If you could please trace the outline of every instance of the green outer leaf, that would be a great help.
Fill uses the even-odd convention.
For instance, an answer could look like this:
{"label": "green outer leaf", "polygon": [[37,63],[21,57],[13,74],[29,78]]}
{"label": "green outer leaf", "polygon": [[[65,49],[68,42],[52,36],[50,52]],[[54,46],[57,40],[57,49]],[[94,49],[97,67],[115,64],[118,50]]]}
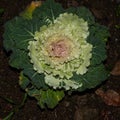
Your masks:
{"label": "green outer leaf", "polygon": [[109,71],[106,70],[103,64],[93,67],[90,67],[87,73],[83,75],[73,75],[75,76],[71,79],[73,79],[78,82],[83,84],[82,87],[79,88],[78,91],[82,91],[86,89],[87,88],[93,88],[100,84],[105,80],[107,79],[109,75]]}
{"label": "green outer leaf", "polygon": [[17,17],[6,23],[5,28],[4,39],[4,46],[7,51],[12,51],[9,62],[11,66],[16,68],[18,69],[22,69],[24,70],[23,74],[30,79],[35,86],[35,87],[40,88],[42,87],[43,88],[45,87],[46,89],[46,86],[44,82],[43,75],[41,79],[41,75],[36,74],[36,72],[34,71],[28,55],[28,51],[27,46],[28,48],[28,42],[31,40],[33,40],[34,35],[33,35],[35,31],[39,30],[40,26],[44,23],[42,21],[36,18],[33,20],[27,20],[21,18],[21,17]]}
{"label": "green outer leaf", "polygon": [[46,25],[47,24],[49,24],[52,20],[52,23],[55,18],[56,20],[56,17],[60,16],[58,15],[64,12],[64,10],[61,5],[62,4],[55,3],[54,0],[46,0],[46,2],[45,2],[39,7],[37,7],[33,13],[33,20],[35,18],[39,18],[39,19],[44,21]]}
{"label": "green outer leaf", "polygon": [[106,59],[107,55],[106,57],[106,41],[109,36],[109,33],[107,28],[103,26],[98,24],[93,24],[95,25],[91,25],[89,28],[90,34],[87,40],[87,41],[93,45],[92,56],[91,62],[91,66],[94,65],[99,64]]}
{"label": "green outer leaf", "polygon": [[28,20],[24,19],[21,17],[15,17],[15,18],[9,21],[5,24],[5,32],[3,36],[4,38],[4,46],[7,51],[13,50],[14,51],[13,49],[19,49],[26,50],[27,52],[28,43],[29,41],[34,40],[34,35],[35,31],[38,31],[42,25],[43,25],[44,21],[36,18],[33,20]]}
{"label": "green outer leaf", "polygon": [[89,27],[90,34],[88,38],[88,42],[92,41],[90,42],[94,45],[95,43],[96,42],[91,39],[93,38],[98,39],[98,40],[103,42],[104,44],[106,42],[108,37],[110,36],[109,29],[106,27],[97,23],[93,23],[95,24],[91,24]]}
{"label": "green outer leaf", "polygon": [[66,10],[66,12],[75,14],[79,16],[79,17],[84,19],[84,20],[88,22],[88,24],[94,24],[95,22],[94,17],[90,11],[88,11],[90,10],[84,7],[73,8],[75,7],[71,8],[73,7],[69,8]]}
{"label": "green outer leaf", "polygon": [[13,52],[10,57],[9,64],[13,67],[17,68],[18,69],[22,69],[27,67],[31,65],[29,64],[31,64],[29,59],[28,54],[26,51],[17,49],[13,49]]}
{"label": "green outer leaf", "polygon": [[48,89],[48,87],[45,83],[44,78],[44,74],[39,74],[35,71],[33,69],[32,64],[31,67],[27,68],[23,70],[23,74],[28,77],[31,82],[32,85],[33,83],[34,87],[36,87],[38,89],[43,88],[44,89]]}
{"label": "green outer leaf", "polygon": [[64,95],[64,91],[63,90],[59,90],[55,91],[51,89],[45,90],[47,91],[42,90],[32,89],[26,89],[27,93],[31,96],[36,98],[38,102],[38,103],[42,109],[46,108],[47,105],[48,108],[52,108],[51,109],[55,107],[59,102],[59,101],[63,99]]}
{"label": "green outer leaf", "polygon": [[3,36],[4,38],[4,47],[5,47],[7,51],[13,50],[14,48],[21,49],[21,48],[23,49],[27,48],[28,44],[28,41],[32,39],[33,39],[33,35],[32,37],[31,35],[25,28],[25,22],[28,22],[26,21],[20,17],[15,17],[15,18],[9,21],[5,24],[5,32]]}
{"label": "green outer leaf", "polygon": [[25,20],[20,17],[17,17],[12,20],[6,23],[8,24],[5,25],[4,42],[4,47],[5,47],[7,51],[12,51],[10,58],[9,64],[13,67],[17,68],[18,69],[23,69],[23,74],[30,79],[35,86],[35,87],[40,88],[47,88],[44,82],[43,76],[36,74],[36,73],[33,69],[33,67],[31,63],[28,55],[28,51],[27,46],[28,48],[28,42],[33,39],[34,36],[33,35],[35,31],[39,30],[40,26],[44,23],[40,21],[42,20],[37,19],[37,18],[33,20]]}
{"label": "green outer leaf", "polygon": [[[12,33],[12,30],[14,30],[14,25],[12,25],[16,23],[16,18],[15,18],[11,20],[6,23],[4,27],[5,29],[4,36],[3,34],[4,42],[3,40],[4,48],[7,50],[5,51],[9,51],[12,50],[15,46],[15,44]],[[20,20],[19,19],[19,21],[20,21]]]}

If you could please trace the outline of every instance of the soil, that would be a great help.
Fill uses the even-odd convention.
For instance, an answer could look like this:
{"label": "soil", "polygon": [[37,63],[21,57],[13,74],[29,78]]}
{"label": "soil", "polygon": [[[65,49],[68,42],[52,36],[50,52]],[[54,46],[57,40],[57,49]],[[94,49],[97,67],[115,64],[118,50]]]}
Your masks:
{"label": "soil", "polygon": [[[4,52],[3,43],[4,24],[15,16],[20,15],[18,14],[24,10],[24,8],[33,0],[0,0],[0,8],[4,8],[4,12],[0,17],[0,120],[10,120],[10,118],[7,119],[3,119],[10,114],[12,110],[16,111],[14,115],[13,115],[11,119],[14,120],[120,120],[120,104],[116,105],[110,105],[106,104],[102,98],[98,95],[97,95],[95,91],[99,89],[101,89],[105,91],[109,90],[113,90],[116,91],[120,96],[120,75],[110,75],[110,77],[103,84],[98,87],[94,89],[85,91],[85,92],[73,94],[72,96],[66,96],[64,100],[60,102],[60,103],[56,108],[52,110],[48,109],[42,110],[38,107],[37,102],[32,98],[28,97],[27,100],[24,105],[18,109],[18,107],[21,103],[23,100],[25,92],[21,90],[21,89],[19,85],[18,84],[18,80],[19,72],[15,69],[11,68],[8,63],[9,59],[9,57],[5,51]],[[116,16],[116,8],[117,8],[119,4],[119,0],[115,1],[115,0],[74,0],[69,1],[65,0],[61,1],[62,0],[56,0],[59,2],[66,8],[67,7],[73,6],[75,7],[83,5],[90,9],[92,13],[93,13],[95,17],[97,22],[108,27],[111,35],[109,38],[107,45],[107,52],[108,56],[106,61],[105,62],[106,67],[110,70],[112,70],[113,69],[116,62],[120,60],[120,29],[115,27],[116,25],[120,25],[120,16]]]}

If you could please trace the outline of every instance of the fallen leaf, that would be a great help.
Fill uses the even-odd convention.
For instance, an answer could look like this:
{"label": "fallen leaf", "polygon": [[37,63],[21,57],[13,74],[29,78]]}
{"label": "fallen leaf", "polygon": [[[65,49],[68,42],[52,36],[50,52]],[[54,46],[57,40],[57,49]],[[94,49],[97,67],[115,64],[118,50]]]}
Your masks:
{"label": "fallen leaf", "polygon": [[103,90],[99,89],[98,90],[97,89],[95,93],[101,97],[104,102],[108,105],[116,106],[120,106],[120,94],[113,90],[107,90],[105,93]]}
{"label": "fallen leaf", "polygon": [[112,71],[111,70],[111,74],[116,76],[120,75],[120,60],[118,61],[117,61]]}

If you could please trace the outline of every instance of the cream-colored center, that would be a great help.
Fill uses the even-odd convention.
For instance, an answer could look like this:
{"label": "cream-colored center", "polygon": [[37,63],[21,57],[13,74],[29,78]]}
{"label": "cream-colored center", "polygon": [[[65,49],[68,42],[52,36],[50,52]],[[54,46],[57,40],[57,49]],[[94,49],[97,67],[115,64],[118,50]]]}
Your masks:
{"label": "cream-colored center", "polygon": [[64,57],[68,56],[69,51],[69,47],[64,40],[58,40],[60,41],[53,42],[51,43],[50,48],[50,56],[55,57],[59,57],[57,58]]}

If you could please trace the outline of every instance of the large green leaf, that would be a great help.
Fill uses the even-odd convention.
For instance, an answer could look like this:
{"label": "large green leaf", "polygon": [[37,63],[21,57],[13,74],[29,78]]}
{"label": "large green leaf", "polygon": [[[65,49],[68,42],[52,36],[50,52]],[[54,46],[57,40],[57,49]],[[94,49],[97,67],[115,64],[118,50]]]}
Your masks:
{"label": "large green leaf", "polygon": [[15,17],[15,18],[5,24],[5,32],[3,38],[4,36],[4,46],[6,49],[6,50],[10,51],[8,50],[13,50],[15,48],[22,49],[26,49],[28,45],[28,41],[32,40],[33,38],[32,34],[29,32],[27,30],[25,26],[25,23],[26,21],[20,17]]}
{"label": "large green leaf", "polygon": [[54,108],[59,102],[60,101],[63,99],[64,95],[64,91],[62,90],[56,90],[56,91],[52,89],[44,90],[39,89],[41,90],[39,90],[34,88],[32,89],[26,89],[26,90],[28,94],[29,95],[36,98],[38,102],[38,104],[39,104],[41,108],[46,108],[46,107],[50,108]]}
{"label": "large green leaf", "polygon": [[13,51],[10,57],[9,64],[13,67],[17,68],[18,69],[23,69],[30,66],[30,64],[31,64],[29,59],[28,54],[26,51],[17,49],[13,49]]}
{"label": "large green leaf", "polygon": [[99,23],[95,23],[89,26],[89,28],[90,34],[87,40],[89,42],[94,45],[96,44],[96,41],[92,39],[94,38],[100,40],[98,41],[102,43],[100,44],[105,44],[105,43],[110,35],[109,32],[108,28],[102,25],[97,24]]}
{"label": "large green leaf", "polygon": [[88,37],[87,41],[93,45],[92,56],[91,62],[91,66],[94,65],[99,64],[105,60],[107,56],[106,55],[106,41],[109,35],[108,29],[105,27],[101,25],[97,24],[94,24],[89,27],[90,35]]}
{"label": "large green leaf", "polygon": [[44,78],[44,74],[40,74],[33,70],[33,66],[31,64],[31,66],[23,70],[23,74],[27,76],[31,81],[31,82],[36,88],[41,89],[39,88],[47,89],[48,87],[45,83]]}
{"label": "large green leaf", "polygon": [[41,25],[43,25],[43,22],[42,21],[38,19],[30,20],[26,20],[20,17],[15,17],[15,18],[5,24],[5,32],[3,38],[4,36],[4,47],[5,47],[7,51],[13,50],[14,48],[18,49],[27,50],[28,44],[29,41],[34,40],[34,35],[35,31],[38,31],[39,30]]}
{"label": "large green leaf", "polygon": [[95,23],[95,22],[94,18],[92,14],[89,10],[90,9],[88,9],[84,7],[73,8],[75,7],[71,8],[68,8],[66,11],[66,12],[71,13],[73,13],[77,15],[81,18],[82,18],[86,21],[89,23],[87,24],[91,24]]}
{"label": "large green leaf", "polygon": [[44,24],[49,24],[50,22],[54,22],[52,21],[56,19],[55,18],[59,16],[59,14],[63,13],[64,11],[64,10],[60,4],[54,2],[54,0],[45,0],[47,1],[43,3],[40,7],[36,8],[36,9],[33,13],[33,20],[35,18],[39,18],[39,19],[44,21],[46,23]]}
{"label": "large green leaf", "polygon": [[87,88],[93,88],[100,84],[105,80],[108,78],[109,74],[109,72],[105,69],[104,65],[100,64],[102,65],[94,66],[96,67],[91,67],[89,68],[87,73],[83,75],[76,75],[76,73],[72,79],[80,83],[81,84],[82,82],[82,87],[79,88],[78,91],[82,91],[86,89]]}

